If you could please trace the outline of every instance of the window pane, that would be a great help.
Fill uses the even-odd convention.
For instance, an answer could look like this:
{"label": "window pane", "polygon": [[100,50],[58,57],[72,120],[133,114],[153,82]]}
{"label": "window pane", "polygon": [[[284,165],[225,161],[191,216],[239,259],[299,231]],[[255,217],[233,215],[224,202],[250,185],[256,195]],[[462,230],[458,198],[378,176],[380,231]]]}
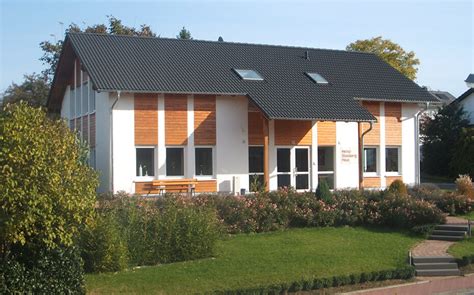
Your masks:
{"label": "window pane", "polygon": [[300,149],[296,149],[295,153],[296,159],[296,167],[298,172],[308,172],[308,149],[304,149],[298,148]]}
{"label": "window pane", "polygon": [[240,77],[244,80],[263,80],[263,78],[259,73],[254,70],[235,69],[234,69]]}
{"label": "window pane", "polygon": [[332,147],[319,147],[318,150],[318,171],[334,171],[334,148]]}
{"label": "window pane", "polygon": [[166,172],[167,176],[184,176],[184,149],[182,148],[167,148],[166,151]]}
{"label": "window pane", "polygon": [[80,117],[81,115],[81,94],[82,96],[81,87],[75,89],[75,115],[76,117]]}
{"label": "window pane", "polygon": [[82,111],[83,115],[87,113],[89,109],[88,102],[88,95],[89,91],[88,90],[88,86],[86,85],[82,85],[81,90],[82,88],[81,94],[82,92]]}
{"label": "window pane", "polygon": [[330,189],[334,189],[334,175],[332,174],[321,174],[319,175],[318,176],[318,183],[321,183],[321,181],[325,181],[328,185]]}
{"label": "window pane", "polygon": [[364,149],[365,157],[365,172],[377,172],[377,155],[376,148],[366,148]]}
{"label": "window pane", "polygon": [[290,179],[290,175],[282,174],[284,175],[279,175],[277,176],[278,182],[278,186],[279,188],[284,187],[289,187],[291,186]]}
{"label": "window pane", "polygon": [[70,95],[70,112],[69,117],[70,119],[75,118],[75,90],[71,90]]}
{"label": "window pane", "polygon": [[296,178],[296,189],[308,189],[308,180],[309,176],[308,174],[305,174],[301,175],[297,175]]}
{"label": "window pane", "polygon": [[328,84],[328,81],[323,77],[319,74],[314,72],[307,72],[306,74],[315,82],[318,84]]}
{"label": "window pane", "polygon": [[95,104],[95,92],[92,87],[91,83],[87,83],[89,84],[89,112],[94,112],[96,107]]}
{"label": "window pane", "polygon": [[264,187],[264,175],[258,174],[260,175],[254,174],[253,175],[249,175],[249,187],[251,192],[254,192],[262,190]]}
{"label": "window pane", "polygon": [[95,148],[91,148],[90,150],[89,161],[89,165],[93,168],[95,168],[95,161],[96,163],[95,156]]}
{"label": "window pane", "polygon": [[154,148],[136,148],[136,175],[139,176],[154,176]]}
{"label": "window pane", "polygon": [[386,148],[386,171],[389,172],[399,172],[399,162],[398,155],[399,157],[398,149],[399,148]]}
{"label": "window pane", "polygon": [[277,149],[277,171],[280,172],[290,172],[290,149]]}
{"label": "window pane", "polygon": [[212,154],[212,148],[196,148],[195,151],[195,174],[198,175],[213,175],[213,171]]}
{"label": "window pane", "polygon": [[263,156],[264,150],[263,152],[263,147],[249,147],[249,172],[252,173],[263,173],[263,163],[264,161]]}

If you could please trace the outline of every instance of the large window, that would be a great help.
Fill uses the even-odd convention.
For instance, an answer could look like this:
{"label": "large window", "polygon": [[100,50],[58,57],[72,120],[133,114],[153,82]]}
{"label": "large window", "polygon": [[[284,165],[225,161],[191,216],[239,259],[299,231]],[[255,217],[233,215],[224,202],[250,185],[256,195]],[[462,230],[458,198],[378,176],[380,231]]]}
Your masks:
{"label": "large window", "polygon": [[95,99],[95,92],[92,87],[91,83],[88,83],[89,93],[89,113],[93,113],[94,112],[96,107],[95,104],[96,104]]}
{"label": "large window", "polygon": [[242,69],[234,69],[235,72],[239,75],[241,79],[246,80],[256,80],[260,81],[264,79],[263,78],[258,72],[254,70]]}
{"label": "large window", "polygon": [[364,172],[373,173],[377,173],[377,148],[373,147],[366,147],[368,148],[364,148]]}
{"label": "large window", "polygon": [[400,151],[399,147],[389,147],[387,148],[386,149],[386,172],[392,172],[399,173],[400,171],[399,163],[400,163],[399,159]]}
{"label": "large window", "polygon": [[166,151],[166,175],[169,176],[184,176],[184,148],[178,147],[174,148],[167,148]]}
{"label": "large window", "polygon": [[75,117],[81,117],[81,105],[82,91],[82,87],[78,87],[76,88],[75,89]]}
{"label": "large window", "polygon": [[76,90],[72,89],[70,91],[70,106],[69,119],[72,119],[76,117],[75,110],[75,91]]}
{"label": "large window", "polygon": [[144,148],[136,148],[136,175],[141,177],[144,176],[153,176],[155,175],[154,168],[154,161],[155,149],[153,148],[148,148],[142,147]]}
{"label": "large window", "polygon": [[334,147],[318,147],[318,182],[325,181],[332,190],[334,187]]}
{"label": "large window", "polygon": [[87,84],[83,84],[80,88],[81,88],[82,98],[82,114],[84,115],[88,113],[89,109],[89,101],[88,97],[89,93],[88,86]]}
{"label": "large window", "polygon": [[251,191],[257,191],[262,188],[264,184],[264,180],[263,169],[264,164],[263,153],[264,155],[263,147],[258,147],[254,146],[249,148],[249,187]]}
{"label": "large window", "polygon": [[95,148],[90,148],[89,155],[89,164],[92,168],[96,168],[96,153]]}
{"label": "large window", "polygon": [[195,174],[198,176],[212,176],[213,174],[213,152],[212,148],[205,148],[201,147],[195,149]]}
{"label": "large window", "polygon": [[278,186],[279,188],[284,187],[290,187],[291,185],[291,152],[290,148],[278,148],[277,151],[277,178]]}

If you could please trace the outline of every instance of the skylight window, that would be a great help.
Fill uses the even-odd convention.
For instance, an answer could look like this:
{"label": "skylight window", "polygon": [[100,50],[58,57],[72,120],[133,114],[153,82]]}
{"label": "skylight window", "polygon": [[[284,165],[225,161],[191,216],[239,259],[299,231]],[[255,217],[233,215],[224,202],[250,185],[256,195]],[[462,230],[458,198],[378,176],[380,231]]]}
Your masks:
{"label": "skylight window", "polygon": [[329,82],[323,77],[319,74],[314,72],[306,72],[306,75],[312,79],[312,80],[318,84],[329,84]]}
{"label": "skylight window", "polygon": [[255,70],[239,69],[234,69],[235,72],[244,80],[255,80],[259,81],[264,80],[262,76],[257,72]]}

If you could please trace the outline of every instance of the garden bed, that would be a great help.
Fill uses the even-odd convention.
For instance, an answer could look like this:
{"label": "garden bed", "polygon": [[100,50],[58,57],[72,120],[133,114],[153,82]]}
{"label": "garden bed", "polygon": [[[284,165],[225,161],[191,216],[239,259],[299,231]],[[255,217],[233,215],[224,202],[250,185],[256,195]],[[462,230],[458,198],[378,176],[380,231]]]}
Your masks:
{"label": "garden bed", "polygon": [[94,294],[101,293],[184,293],[209,292],[223,290],[240,290],[280,284],[290,285],[294,282],[304,279],[325,278],[344,275],[357,274],[396,269],[406,266],[407,252],[421,239],[399,232],[377,229],[343,227],[337,228],[319,228],[297,229],[258,234],[243,234],[230,236],[224,240],[218,242],[216,258],[206,259],[140,268],[114,273],[91,274],[86,276],[87,291]]}

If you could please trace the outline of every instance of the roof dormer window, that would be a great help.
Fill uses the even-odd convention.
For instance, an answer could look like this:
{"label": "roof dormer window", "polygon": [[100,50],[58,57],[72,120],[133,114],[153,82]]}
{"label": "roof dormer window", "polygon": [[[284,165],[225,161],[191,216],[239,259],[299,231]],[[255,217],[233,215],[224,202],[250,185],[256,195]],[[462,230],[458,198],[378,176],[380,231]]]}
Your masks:
{"label": "roof dormer window", "polygon": [[305,74],[316,83],[319,84],[329,84],[329,83],[324,77],[319,74],[315,72],[306,72]]}
{"label": "roof dormer window", "polygon": [[264,80],[262,76],[256,71],[255,70],[243,69],[233,69],[240,77],[243,80],[253,80],[260,81]]}

